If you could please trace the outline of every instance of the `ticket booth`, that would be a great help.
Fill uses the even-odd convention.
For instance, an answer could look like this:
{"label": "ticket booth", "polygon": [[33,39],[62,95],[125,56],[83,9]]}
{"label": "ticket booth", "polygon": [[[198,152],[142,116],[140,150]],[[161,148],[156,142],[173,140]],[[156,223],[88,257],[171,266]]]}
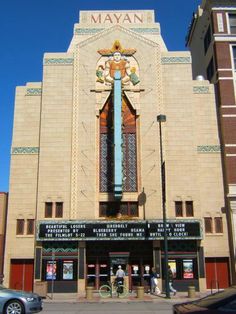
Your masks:
{"label": "ticket booth", "polygon": [[128,252],[111,252],[109,253],[110,269],[110,278],[112,282],[114,281],[116,277],[116,273],[118,269],[118,266],[121,265],[121,266],[124,271],[126,276],[125,276],[124,280],[124,284],[129,290],[129,257],[130,253]]}

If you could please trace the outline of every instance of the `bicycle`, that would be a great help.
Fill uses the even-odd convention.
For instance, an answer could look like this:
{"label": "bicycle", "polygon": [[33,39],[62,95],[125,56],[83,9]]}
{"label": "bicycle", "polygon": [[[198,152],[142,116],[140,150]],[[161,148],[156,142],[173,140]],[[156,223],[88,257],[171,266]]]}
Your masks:
{"label": "bicycle", "polygon": [[105,298],[111,297],[112,299],[113,295],[114,295],[118,297],[124,298],[125,297],[128,295],[128,289],[123,285],[121,281],[117,282],[116,280],[113,282],[108,282],[108,284],[102,285],[99,289],[99,293],[100,297]]}

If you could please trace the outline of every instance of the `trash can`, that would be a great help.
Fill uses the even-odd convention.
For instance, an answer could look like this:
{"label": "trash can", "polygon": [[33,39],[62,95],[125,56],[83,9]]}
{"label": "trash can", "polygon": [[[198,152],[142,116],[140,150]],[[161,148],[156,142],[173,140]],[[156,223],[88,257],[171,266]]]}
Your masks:
{"label": "trash can", "polygon": [[195,286],[189,286],[188,289],[188,298],[195,298],[196,297],[196,293]]}
{"label": "trash can", "polygon": [[137,298],[139,299],[143,299],[144,295],[144,286],[138,286],[137,289]]}
{"label": "trash can", "polygon": [[48,290],[48,282],[46,281],[36,281],[34,284],[34,292],[38,294],[40,297],[45,298],[46,298]]}
{"label": "trash can", "polygon": [[93,297],[93,292],[94,288],[90,286],[89,286],[87,287],[86,288],[86,299],[87,299],[91,300]]}

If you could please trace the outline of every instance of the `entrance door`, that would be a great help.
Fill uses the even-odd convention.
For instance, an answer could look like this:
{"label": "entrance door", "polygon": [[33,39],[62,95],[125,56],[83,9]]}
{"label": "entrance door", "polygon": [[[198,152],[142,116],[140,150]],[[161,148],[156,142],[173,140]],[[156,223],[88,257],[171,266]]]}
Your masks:
{"label": "entrance door", "polygon": [[[125,284],[130,290],[137,286],[143,285],[147,286],[148,291],[150,282],[149,277],[151,267],[153,264],[153,252],[152,241],[102,241],[98,242],[88,241],[86,244],[87,278],[86,284],[92,286],[97,290],[103,284],[114,280],[119,264],[126,273],[125,280]],[[135,265],[137,267],[131,267]]]}
{"label": "entrance door", "polygon": [[229,273],[228,258],[206,258],[205,265],[206,263],[206,273],[207,289],[210,289],[225,288],[229,287]]}
{"label": "entrance door", "polygon": [[33,259],[13,259],[11,260],[10,273],[10,288],[12,289],[28,291],[33,291],[33,274],[34,264]]}

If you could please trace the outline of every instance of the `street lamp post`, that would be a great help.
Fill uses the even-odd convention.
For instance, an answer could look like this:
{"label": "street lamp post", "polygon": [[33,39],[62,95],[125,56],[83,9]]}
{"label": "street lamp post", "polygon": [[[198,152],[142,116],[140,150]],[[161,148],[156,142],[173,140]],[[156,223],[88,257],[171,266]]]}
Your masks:
{"label": "street lamp post", "polygon": [[163,216],[164,236],[164,266],[165,282],[165,286],[166,298],[170,298],[169,280],[168,267],[168,249],[167,232],[166,223],[167,225],[166,214],[166,191],[165,170],[165,161],[163,161],[163,157],[162,136],[162,129],[161,124],[166,121],[166,116],[161,114],[157,116],[157,121],[159,124],[160,145],[160,149],[161,169],[161,174],[162,194],[162,206]]}

